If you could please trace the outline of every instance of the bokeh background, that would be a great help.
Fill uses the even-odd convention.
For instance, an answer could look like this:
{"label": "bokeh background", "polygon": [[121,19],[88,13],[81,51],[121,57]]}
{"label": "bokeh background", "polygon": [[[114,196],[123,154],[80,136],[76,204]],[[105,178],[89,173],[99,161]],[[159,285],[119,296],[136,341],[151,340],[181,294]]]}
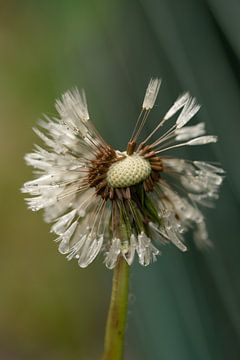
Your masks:
{"label": "bokeh background", "polygon": [[208,132],[219,136],[220,140],[217,145],[186,152],[185,156],[211,160],[222,164],[227,174],[216,208],[206,212],[210,236],[215,245],[213,250],[202,253],[197,251],[189,238],[190,252],[183,254],[171,246],[163,248],[163,254],[156,263],[146,269],[136,263],[132,268],[129,316],[127,330],[125,359],[132,360],[203,360],[240,359],[240,343],[239,220],[240,176],[239,156],[240,112],[240,69],[239,65],[240,47],[240,2],[236,0],[142,0],[62,1],[62,0],[0,1],[0,194],[1,198],[0,215],[1,248],[0,253],[0,360],[77,360],[100,360],[112,273],[103,267],[101,258],[85,270],[78,269],[76,262],[68,262],[58,252],[48,225],[43,223],[41,214],[32,213],[27,210],[19,190],[23,182],[31,178],[31,170],[24,165],[23,155],[30,151],[37,140],[31,129],[43,113],[54,115],[54,100],[64,91],[75,86],[86,88],[91,117],[106,139],[117,148],[123,149],[137,117],[147,83],[151,76],[161,76],[164,82],[151,118],[156,120],[179,93],[189,89],[203,105],[197,119],[206,122]]}

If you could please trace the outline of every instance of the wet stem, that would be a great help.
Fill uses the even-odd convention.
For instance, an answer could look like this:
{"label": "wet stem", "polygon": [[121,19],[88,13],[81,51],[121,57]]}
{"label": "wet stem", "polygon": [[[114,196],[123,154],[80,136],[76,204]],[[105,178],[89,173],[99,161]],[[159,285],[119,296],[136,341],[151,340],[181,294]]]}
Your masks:
{"label": "wet stem", "polygon": [[128,301],[129,275],[129,267],[125,260],[121,256],[114,270],[112,285],[112,290],[110,304],[109,308],[107,321],[105,334],[104,349],[102,360],[119,360],[123,359],[123,352],[126,321],[127,317]]}

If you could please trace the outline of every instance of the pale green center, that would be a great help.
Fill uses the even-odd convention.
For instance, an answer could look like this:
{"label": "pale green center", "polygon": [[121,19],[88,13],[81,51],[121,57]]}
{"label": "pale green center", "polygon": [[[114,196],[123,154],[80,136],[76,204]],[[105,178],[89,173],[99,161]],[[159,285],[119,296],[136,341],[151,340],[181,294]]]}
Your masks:
{"label": "pale green center", "polygon": [[143,181],[150,175],[151,171],[151,167],[149,161],[138,155],[134,154],[133,155],[127,156],[123,159],[112,164],[109,168],[107,175],[107,181],[110,186],[114,188],[121,188],[131,186],[139,183]]}

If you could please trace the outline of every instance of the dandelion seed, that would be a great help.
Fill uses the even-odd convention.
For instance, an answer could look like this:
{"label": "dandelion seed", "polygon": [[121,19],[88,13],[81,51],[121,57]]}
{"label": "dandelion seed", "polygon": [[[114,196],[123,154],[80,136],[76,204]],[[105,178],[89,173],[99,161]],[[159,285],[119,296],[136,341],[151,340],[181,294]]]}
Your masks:
{"label": "dandelion seed", "polygon": [[[192,126],[185,126],[198,111],[200,107],[188,92],[178,98],[170,109],[144,141],[139,142],[139,137],[150,112],[154,105],[161,83],[161,79],[151,79],[145,95],[140,115],[126,150],[122,152],[116,150],[104,141],[90,120],[85,93],[75,90],[66,92],[55,104],[60,118],[46,119],[39,123],[43,130],[34,130],[44,143],[47,149],[37,146],[34,152],[25,156],[27,164],[36,169],[36,179],[25,183],[21,191],[31,195],[27,202],[32,211],[43,209],[45,220],[53,223],[51,231],[56,234],[60,252],[66,255],[68,259],[76,258],[80,267],[87,267],[100,252],[104,252],[104,262],[108,268],[113,269],[121,255],[130,266],[136,254],[141,265],[146,266],[156,259],[160,252],[158,248],[160,244],[172,243],[182,251],[188,250],[184,241],[184,235],[189,229],[193,229],[196,245],[201,247],[209,243],[204,217],[198,206],[212,206],[212,201],[218,198],[218,190],[223,178],[223,170],[215,165],[200,161],[190,161],[164,155],[166,151],[183,146],[202,145],[217,141],[217,137],[205,135],[204,123]],[[174,124],[165,132],[161,134],[160,128],[169,121],[178,112],[180,112]],[[159,134],[155,142],[149,142],[153,135]]]}

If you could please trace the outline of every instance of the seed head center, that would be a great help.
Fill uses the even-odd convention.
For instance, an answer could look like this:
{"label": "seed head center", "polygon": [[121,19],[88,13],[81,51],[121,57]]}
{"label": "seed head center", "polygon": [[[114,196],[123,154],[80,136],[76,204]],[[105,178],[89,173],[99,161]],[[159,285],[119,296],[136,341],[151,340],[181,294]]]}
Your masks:
{"label": "seed head center", "polygon": [[131,155],[128,155],[123,159],[116,162],[109,167],[107,174],[107,181],[110,186],[114,188],[122,188],[134,185],[139,183],[143,181],[150,175],[151,171],[151,166],[148,160],[144,159],[142,156],[135,154]]}

